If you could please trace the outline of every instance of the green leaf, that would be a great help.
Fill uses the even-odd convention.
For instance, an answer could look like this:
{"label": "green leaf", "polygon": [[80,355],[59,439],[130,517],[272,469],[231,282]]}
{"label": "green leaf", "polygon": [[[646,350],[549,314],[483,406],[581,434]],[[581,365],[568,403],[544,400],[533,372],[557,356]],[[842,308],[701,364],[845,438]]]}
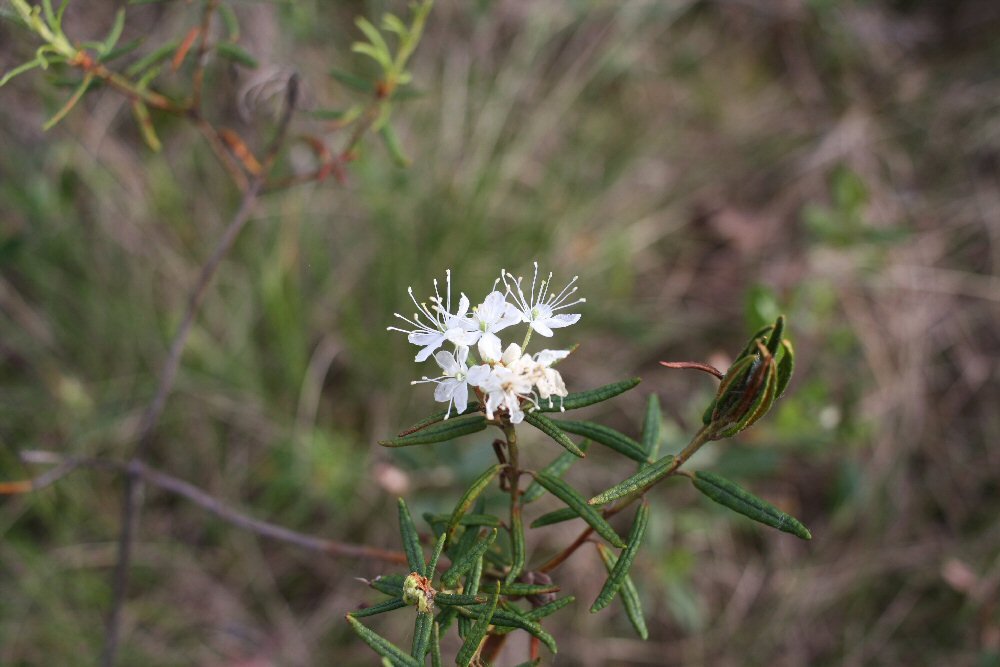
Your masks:
{"label": "green leaf", "polygon": [[617,547],[624,548],[625,544],[621,538],[599,513],[591,506],[571,487],[562,480],[544,473],[539,473],[536,478],[547,490],[571,508],[602,537]]}
{"label": "green leaf", "polygon": [[409,167],[412,161],[405,153],[400,142],[399,138],[391,124],[386,123],[379,128],[379,134],[394,163],[399,167]]}
{"label": "green leaf", "polygon": [[447,537],[447,533],[441,533],[437,541],[430,562],[429,560],[423,574],[428,579],[432,579],[435,573],[438,561],[443,550]]}
{"label": "green leaf", "polygon": [[395,667],[420,667],[421,663],[384,638],[357,621],[352,615],[348,615],[347,619],[357,634],[379,655],[389,659]]}
{"label": "green leaf", "polygon": [[351,47],[351,51],[369,56],[379,64],[383,70],[388,71],[392,66],[391,61],[391,57],[381,51],[371,44],[363,42],[355,42]]}
{"label": "green leaf", "polygon": [[215,46],[216,53],[221,56],[233,62],[247,67],[251,69],[256,69],[259,65],[258,61],[249,53],[241,47],[231,42],[218,42]]}
{"label": "green leaf", "polygon": [[782,396],[787,388],[794,371],[794,350],[790,341],[786,340],[782,340],[781,344],[784,351],[777,363],[777,372],[776,395],[778,397]]}
{"label": "green leaf", "polygon": [[403,582],[405,578],[403,575],[382,575],[368,582],[369,586],[374,589],[385,594],[401,598]]}
{"label": "green leaf", "polygon": [[549,593],[558,592],[561,588],[554,584],[538,584],[516,583],[501,584],[501,595],[520,597]]}
{"label": "green leaf", "polygon": [[408,605],[400,598],[393,598],[364,609],[358,610],[350,613],[351,616],[358,618],[371,616],[392,611]]}
{"label": "green leaf", "polygon": [[449,569],[442,574],[441,579],[442,583],[449,588],[455,586],[461,576],[473,569],[476,563],[481,561],[484,552],[491,547],[497,536],[497,530],[494,528],[488,532],[485,538],[476,541],[472,548],[462,554],[454,561]]}
{"label": "green leaf", "polygon": [[379,441],[380,445],[388,447],[400,447],[429,444],[450,440],[484,430],[487,425],[486,418],[482,415],[477,415],[466,418],[449,419],[438,424],[424,429],[418,432],[392,439]]}
{"label": "green leaf", "polygon": [[674,459],[673,455],[668,455],[648,466],[643,468],[632,476],[590,499],[589,504],[600,506],[623,497],[644,492],[674,469]]}
{"label": "green leaf", "polygon": [[758,360],[753,356],[744,356],[730,366],[722,380],[717,391],[714,410],[710,421],[720,422],[731,418],[730,412],[742,402],[745,393],[748,376],[752,373],[754,364]]}
{"label": "green leaf", "polygon": [[431,649],[431,655],[432,667],[442,667],[442,659],[440,641],[441,628],[439,623],[435,622],[433,625]]}
{"label": "green leaf", "polygon": [[647,457],[655,459],[658,454],[661,440],[662,413],[658,396],[656,393],[650,395],[647,405],[647,409],[644,418],[641,441],[641,446]]}
{"label": "green leaf", "polygon": [[[579,460],[579,457],[569,450],[561,454],[541,471],[554,476],[561,477],[575,461]],[[534,479],[522,495],[521,494],[522,503],[526,504],[534,501],[541,497],[545,492],[544,488]],[[589,440],[585,440],[580,443],[579,450],[585,453],[589,447]]]}
{"label": "green leaf", "polygon": [[456,658],[456,663],[462,667],[468,667],[477,654],[489,628],[492,617],[496,609],[499,596],[499,582],[497,582],[495,590],[488,605],[488,611],[484,611],[467,634],[464,642]]}
{"label": "green leaf", "polygon": [[[533,621],[537,621],[556,612],[575,601],[575,597],[571,596],[557,599],[549,603],[530,610],[522,615],[525,620]],[[506,626],[495,630],[495,634],[506,634],[517,628]]]}
{"label": "green leaf", "polygon": [[719,439],[733,436],[749,427],[770,410],[774,400],[777,381],[775,365],[772,358],[768,357],[760,360],[760,365],[753,367],[750,375],[748,375],[746,387],[741,391],[742,397],[740,403],[732,408],[729,414],[722,415],[720,427],[717,431],[713,439]]}
{"label": "green leaf", "polygon": [[36,58],[20,65],[7,72],[0,80],[0,87],[4,86],[8,82],[15,77],[21,74],[37,67],[44,67],[46,62],[42,56],[37,56]]}
{"label": "green leaf", "polygon": [[143,43],[143,38],[136,38],[99,56],[97,60],[101,63],[109,63],[120,57],[133,51]]}
{"label": "green leaf", "polygon": [[530,525],[532,529],[555,524],[574,519],[580,518],[579,514],[572,508],[566,507],[544,514],[533,521]]}
{"label": "green leaf", "polygon": [[424,664],[424,659],[430,647],[430,640],[434,622],[434,616],[431,612],[424,613],[418,612],[416,616],[411,651],[411,656],[417,659],[420,664]]}
{"label": "green leaf", "polygon": [[[501,527],[502,523],[498,517],[486,514],[478,514],[470,513],[462,516],[458,525],[467,526]],[[447,524],[451,517],[451,514],[425,514],[424,517],[430,524]]]}
{"label": "green leaf", "polygon": [[512,509],[511,516],[510,538],[511,540],[511,566],[504,581],[508,584],[511,584],[517,580],[523,570],[525,561],[525,540],[522,513],[520,507],[516,506]]}
{"label": "green leaf", "polygon": [[444,593],[437,593],[435,597],[435,601],[444,606],[467,606],[481,604],[488,600],[487,596],[478,594],[474,594],[468,593],[464,594]]}
{"label": "green leaf", "polygon": [[[465,587],[466,592],[474,595],[479,593],[484,563],[484,559],[480,558],[474,562],[472,569],[466,578]],[[489,554],[489,551],[484,552]]]}
{"label": "green leaf", "polygon": [[343,85],[358,92],[369,94],[375,93],[375,83],[353,74],[337,69],[330,69],[328,72],[330,76]]}
{"label": "green leaf", "polygon": [[585,458],[585,452],[576,446],[566,434],[562,432],[554,421],[535,411],[525,412],[525,421],[549,436],[568,451],[579,458]]}
{"label": "green leaf", "polygon": [[590,609],[590,613],[595,613],[606,607],[617,594],[629,572],[644,535],[648,523],[649,513],[649,505],[644,501],[638,509],[629,535],[627,540],[628,544],[619,557],[610,572],[606,582]]}
{"label": "green leaf", "polygon": [[537,409],[541,412],[556,412],[581,408],[608,400],[635,387],[641,382],[641,378],[635,377],[582,392],[570,393],[560,402],[551,407],[543,405]]}
{"label": "green leaf", "polygon": [[93,74],[87,73],[67,102],[43,125],[43,130],[49,130],[62,120],[80,100],[89,87],[94,78]]}
{"label": "green leaf", "polygon": [[461,518],[469,509],[478,497],[488,486],[504,466],[500,464],[493,464],[477,478],[472,483],[461,497],[452,513],[447,527],[449,535],[452,535]]}
{"label": "green leaf", "polygon": [[133,114],[139,129],[140,133],[148,147],[154,152],[159,152],[162,147],[146,105],[141,100],[133,100],[131,106]]}
{"label": "green leaf", "polygon": [[384,59],[388,69],[391,64],[391,53],[387,44],[382,36],[374,25],[364,17],[356,17],[355,23],[368,39],[375,52],[379,54],[375,59]]}
{"label": "green leaf", "polygon": [[398,513],[403,546],[411,572],[422,573],[425,568],[425,564],[418,534],[411,515],[403,499],[398,498]]}
{"label": "green leaf", "polygon": [[126,70],[126,75],[130,78],[134,78],[142,72],[149,68],[159,64],[169,58],[175,52],[179,45],[178,41],[172,41],[164,44],[129,66]]}
{"label": "green leaf", "polygon": [[699,471],[694,474],[692,482],[698,490],[715,502],[756,521],[806,540],[811,539],[811,534],[801,522],[767,502],[753,495],[733,482],[714,473]]}
{"label": "green leaf", "polygon": [[[403,437],[414,433],[434,424],[444,421],[449,412],[448,410],[443,410],[433,414],[399,433],[397,437]],[[480,411],[480,404],[477,402],[471,402],[463,412],[454,415],[455,418]]]}
{"label": "green leaf", "polygon": [[646,463],[648,459],[639,443],[625,435],[608,427],[588,421],[555,421],[554,423],[562,430],[581,435],[606,446],[640,463]]}
{"label": "green leaf", "polygon": [[218,12],[227,30],[229,42],[238,42],[240,35],[240,28],[238,19],[233,9],[227,3],[221,3],[218,7]]}
{"label": "green leaf", "polygon": [[[542,629],[538,623],[528,618],[513,606],[505,609],[499,608],[492,613],[491,623],[496,626],[506,627],[525,630],[540,640],[553,653],[557,653],[557,647],[554,638]],[[484,610],[483,606],[479,608],[460,608],[459,612],[463,614],[470,614],[479,619]]]}
{"label": "green leaf", "polygon": [[[626,575],[621,583],[620,596],[627,615],[630,621],[640,638],[644,640],[648,639],[648,631],[638,591],[630,576]],[[608,572],[612,571],[617,562],[617,558],[602,544],[596,544],[599,554]]]}
{"label": "green leaf", "polygon": [[109,33],[105,39],[100,50],[100,54],[107,54],[114,48],[120,38],[124,27],[125,17],[125,10],[121,7],[116,13],[114,23]]}
{"label": "green leaf", "polygon": [[766,344],[766,347],[772,356],[776,355],[783,339],[785,324],[785,320],[783,315],[780,315],[776,320]]}

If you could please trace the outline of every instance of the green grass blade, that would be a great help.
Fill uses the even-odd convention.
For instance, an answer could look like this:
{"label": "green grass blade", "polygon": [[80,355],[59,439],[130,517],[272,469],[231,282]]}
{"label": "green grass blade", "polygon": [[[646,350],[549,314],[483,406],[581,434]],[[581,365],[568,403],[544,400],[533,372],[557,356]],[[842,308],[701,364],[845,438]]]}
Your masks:
{"label": "green grass blade", "polygon": [[627,541],[628,545],[621,553],[616,563],[612,569],[606,582],[590,609],[590,613],[595,613],[606,607],[617,594],[629,572],[644,535],[648,523],[649,513],[649,507],[647,503],[643,502],[638,509]]}
{"label": "green grass blade", "polygon": [[633,388],[641,382],[641,378],[635,377],[582,392],[570,393],[559,403],[551,407],[544,405],[539,407],[538,412],[556,412],[577,409],[605,401]]}
{"label": "green grass blade", "polygon": [[576,457],[581,458],[585,458],[585,453],[558,427],[556,422],[535,411],[525,413],[525,421],[544,433],[555,441]]}
{"label": "green grass blade", "polygon": [[758,522],[806,540],[811,540],[811,534],[803,524],[793,517],[783,512],[766,501],[755,496],[733,482],[714,473],[698,471],[694,475],[692,480],[694,487],[715,502]]}
{"label": "green grass blade", "polygon": [[583,436],[608,447],[640,463],[648,463],[648,458],[640,444],[631,438],[613,429],[593,422],[583,421],[554,421],[559,429]]}
{"label": "green grass blade", "polygon": [[598,511],[588,504],[584,498],[564,481],[545,473],[539,473],[536,478],[547,490],[579,514],[598,534],[616,547],[624,548],[625,544],[621,538],[605,520]]}
{"label": "green grass blade", "polygon": [[642,469],[637,473],[590,499],[589,504],[598,506],[603,505],[619,498],[643,492],[668,474],[673,467],[674,457],[670,454]]}

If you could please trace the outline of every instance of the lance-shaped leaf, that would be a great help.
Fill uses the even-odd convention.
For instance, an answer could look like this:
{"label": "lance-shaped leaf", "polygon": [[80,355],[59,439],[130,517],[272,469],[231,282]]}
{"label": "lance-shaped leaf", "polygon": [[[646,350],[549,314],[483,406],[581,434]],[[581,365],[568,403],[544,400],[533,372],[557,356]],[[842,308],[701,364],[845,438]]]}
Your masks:
{"label": "lance-shaped leaf", "polygon": [[635,387],[641,382],[640,378],[636,377],[581,392],[571,393],[564,397],[562,401],[551,406],[541,405],[537,410],[543,412],[558,412],[564,410],[572,410],[603,402]]}
{"label": "lance-shaped leaf", "polygon": [[461,518],[465,515],[481,493],[485,490],[503,467],[501,464],[494,464],[478,477],[472,483],[459,500],[452,514],[447,526],[448,534],[452,535]]}
{"label": "lance-shaped leaf", "polygon": [[401,535],[404,549],[411,572],[421,573],[426,569],[418,534],[411,515],[403,499],[398,498],[398,511]]}
{"label": "lance-shaped leaf", "polygon": [[368,582],[368,586],[385,594],[401,598],[403,582],[405,578],[403,575],[397,575],[385,575],[379,576]]}
{"label": "lance-shaped leaf", "polygon": [[559,429],[581,435],[606,446],[640,463],[646,463],[648,459],[640,444],[631,438],[611,428],[588,421],[554,421]]}
{"label": "lance-shaped leaf", "polygon": [[434,601],[444,606],[467,606],[481,604],[488,600],[488,596],[477,594],[438,593],[437,593]]}
{"label": "lance-shaped leaf", "polygon": [[622,552],[610,572],[606,582],[590,609],[590,613],[595,613],[608,605],[618,592],[629,572],[644,535],[648,523],[649,513],[649,505],[644,501],[638,509],[628,538],[628,545]]}
{"label": "lance-shaped leaf", "polygon": [[649,397],[644,418],[641,441],[641,446],[647,457],[655,459],[658,454],[661,438],[662,414],[658,395],[654,393]]}
{"label": "lance-shaped leaf", "polygon": [[553,584],[510,583],[501,585],[501,594],[507,596],[521,597],[533,595],[537,595],[556,592],[560,590],[560,586]]}
{"label": "lance-shaped leaf", "polygon": [[[541,471],[560,478],[572,464],[580,458],[568,451],[561,454]],[[534,479],[521,496],[522,502],[525,504],[530,503],[538,499],[545,493],[545,489]],[[584,440],[579,444],[579,449],[585,453],[589,447],[589,440]]]}
{"label": "lance-shaped leaf", "polygon": [[766,347],[772,356],[776,355],[782,342],[785,326],[785,320],[783,315],[780,315],[776,320],[766,344]]}
{"label": "lance-shaped leaf", "polygon": [[740,401],[719,418],[720,426],[713,439],[730,437],[747,428],[768,412],[774,401],[777,381],[775,364],[772,357],[768,355],[760,358],[759,363],[755,363],[747,377],[745,387],[737,393],[741,396]]}
{"label": "lance-shaped leaf", "polygon": [[375,85],[373,82],[348,72],[337,69],[329,69],[328,74],[338,82],[351,89],[361,93],[370,94],[375,91]]}
{"label": "lance-shaped leaf", "polygon": [[379,134],[395,165],[399,167],[408,167],[413,162],[405,153],[400,140],[393,127],[388,122],[379,129]]}
{"label": "lance-shaped leaf", "polygon": [[98,62],[103,63],[109,63],[133,51],[143,43],[143,38],[136,38],[101,55],[97,59]]}
{"label": "lance-shaped leaf", "polygon": [[[499,627],[524,630],[536,637],[553,653],[557,653],[557,647],[554,638],[550,635],[535,621],[528,618],[513,607],[505,608],[498,608],[493,611],[490,622],[494,625]],[[480,619],[487,610],[485,604],[478,607],[467,607],[457,608],[460,614],[468,617]],[[496,634],[504,634],[502,630]]]}
{"label": "lance-shaped leaf", "polygon": [[[522,616],[525,620],[533,621],[537,621],[556,612],[575,601],[575,596],[567,596],[567,597],[556,599],[551,602],[523,613]],[[495,634],[506,634],[518,628],[507,626],[495,628]]]}
{"label": "lance-shaped leaf", "polygon": [[762,499],[755,496],[731,481],[714,473],[700,471],[693,474],[692,482],[697,489],[715,502],[756,521],[806,540],[811,539],[811,534],[801,522]]}
{"label": "lance-shaped leaf", "polygon": [[435,443],[450,440],[484,430],[487,425],[485,417],[480,415],[459,419],[450,419],[412,434],[391,439],[379,441],[380,445],[388,447],[402,447]]}
{"label": "lance-shaped leaf", "polygon": [[407,606],[407,604],[400,598],[393,598],[363,609],[351,612],[350,615],[357,618],[372,616],[391,611]]}
{"label": "lance-shaped leaf", "polygon": [[440,641],[441,627],[436,621],[433,626],[431,649],[431,657],[432,667],[442,667],[442,659]]}
{"label": "lance-shaped leaf", "polygon": [[717,391],[714,407],[711,418],[712,422],[722,422],[742,402],[749,377],[752,373],[755,362],[759,362],[755,357],[745,356],[736,361],[727,371]]}
{"label": "lance-shaped leaf", "polygon": [[585,457],[585,452],[578,447],[558,426],[556,422],[535,411],[530,411],[525,414],[525,421],[541,431],[554,440],[572,454],[579,458]]}
{"label": "lance-shaped leaf", "polygon": [[673,455],[667,455],[654,463],[645,467],[632,476],[590,499],[589,504],[600,506],[626,496],[642,493],[675,469],[676,465]]}
{"label": "lance-shaped leaf", "polygon": [[[630,621],[640,638],[644,640],[648,639],[648,631],[638,591],[630,576],[626,574],[619,590],[621,599],[627,615]],[[617,561],[616,557],[602,544],[596,544],[599,554],[608,572],[612,571]]]}
{"label": "lance-shaped leaf", "polygon": [[217,54],[232,62],[246,67],[252,69],[258,68],[259,64],[257,60],[248,52],[236,44],[231,42],[218,42],[215,47]]}
{"label": "lance-shaped leaf", "polygon": [[465,589],[469,594],[479,594],[480,586],[482,576],[484,559],[481,558],[475,562],[470,572],[466,578]]}
{"label": "lance-shaped leaf", "polygon": [[625,544],[620,537],[601,515],[598,511],[588,504],[584,498],[565,482],[558,478],[540,472],[536,478],[547,490],[572,509],[602,537],[619,548],[624,548]]}
{"label": "lance-shaped leaf", "polygon": [[[414,433],[434,424],[444,421],[446,417],[449,413],[448,410],[443,410],[427,417],[399,433],[399,437],[402,437]],[[480,407],[479,402],[471,402],[463,412],[454,414],[454,418],[474,413],[479,411]]]}
{"label": "lance-shaped leaf", "polygon": [[130,78],[134,78],[146,70],[159,64],[168,59],[177,49],[179,45],[178,41],[174,40],[166,43],[130,65],[126,70],[126,75]]}
{"label": "lance-shaped leaf", "polygon": [[511,525],[510,529],[511,549],[511,566],[505,579],[506,583],[510,584],[517,580],[523,570],[525,562],[525,540],[522,513],[520,506],[514,506],[511,511]]}
{"label": "lance-shaped leaf", "polygon": [[456,663],[461,667],[468,667],[473,659],[477,655],[488,630],[493,614],[496,609],[499,596],[499,582],[497,582],[494,592],[491,597],[488,607],[479,617],[467,633],[463,644],[456,658]]}
{"label": "lance-shaped leaf", "polygon": [[461,576],[472,570],[476,563],[481,561],[482,556],[485,551],[490,548],[497,536],[497,530],[494,528],[488,532],[485,538],[479,540],[468,550],[463,553],[454,561],[449,569],[442,574],[441,580],[443,584],[449,588],[455,586]]}
{"label": "lance-shaped leaf", "polygon": [[[503,524],[498,517],[486,514],[469,513],[462,516],[458,523],[459,525],[466,526],[499,527]],[[451,514],[425,514],[424,517],[431,525],[447,525],[451,517]]]}
{"label": "lance-shaped leaf", "polygon": [[357,634],[377,653],[387,659],[396,667],[419,667],[421,663],[387,640],[362,624],[351,615],[347,615],[347,619]]}
{"label": "lance-shaped leaf", "polygon": [[429,612],[418,612],[416,616],[411,652],[411,656],[417,659],[420,664],[424,664],[424,659],[430,647],[431,634],[434,623],[434,615]]}
{"label": "lance-shaped leaf", "polygon": [[438,561],[443,550],[447,537],[447,533],[441,533],[436,543],[431,559],[429,560],[423,573],[427,579],[432,579],[435,573]]}
{"label": "lance-shaped leaf", "polygon": [[782,339],[781,343],[783,350],[781,357],[777,363],[777,373],[776,394],[777,398],[783,395],[793,374],[794,368],[794,350],[790,341]]}
{"label": "lance-shaped leaf", "polygon": [[530,524],[532,528],[537,528],[555,524],[574,519],[580,518],[580,515],[573,509],[569,507],[565,507],[545,514],[537,518]]}

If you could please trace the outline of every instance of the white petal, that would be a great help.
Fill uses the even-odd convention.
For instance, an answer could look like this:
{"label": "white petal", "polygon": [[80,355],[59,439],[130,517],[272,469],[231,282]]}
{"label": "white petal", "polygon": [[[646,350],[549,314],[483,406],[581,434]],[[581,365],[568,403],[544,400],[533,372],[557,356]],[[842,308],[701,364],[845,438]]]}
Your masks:
{"label": "white petal", "polygon": [[582,316],[578,314],[559,314],[546,320],[546,324],[552,328],[560,328],[572,325],[579,321]]}
{"label": "white petal", "polygon": [[481,333],[478,329],[469,330],[459,327],[454,327],[447,330],[444,335],[447,340],[458,346],[470,346],[474,344],[479,340]]}
{"label": "white petal", "polygon": [[510,306],[506,302],[505,297],[500,291],[492,291],[484,300],[477,310],[476,315],[481,322],[491,323],[500,318],[505,312],[505,306]]}
{"label": "white petal", "polygon": [[466,346],[459,345],[455,352],[455,357],[460,366],[465,367],[467,359],[468,359],[469,351],[468,347]]}
{"label": "white petal", "polygon": [[551,329],[544,323],[538,320],[531,322],[530,327],[535,331],[541,335],[547,337],[552,337],[553,333]]}
{"label": "white petal", "polygon": [[456,317],[460,318],[464,318],[468,311],[469,310],[470,302],[467,296],[463,292],[460,299],[458,311],[456,313]]}
{"label": "white petal", "polygon": [[543,350],[535,355],[535,360],[544,366],[549,366],[556,361],[569,357],[570,351],[566,350]]}
{"label": "white petal", "polygon": [[500,360],[502,355],[500,339],[494,333],[485,332],[479,340],[478,347],[481,359],[485,362],[495,363]]}
{"label": "white petal", "polygon": [[508,327],[522,322],[522,314],[517,308],[510,304],[506,304],[502,312],[491,327],[492,331],[499,331]]}
{"label": "white petal", "polygon": [[519,359],[521,358],[521,349],[519,345],[515,343],[511,343],[503,353],[501,360],[504,365],[509,366]]}
{"label": "white petal", "polygon": [[459,368],[453,355],[446,351],[439,351],[434,356],[435,360],[441,368],[445,375],[451,376],[455,376]]}
{"label": "white petal", "polygon": [[442,402],[450,402],[456,389],[456,385],[463,384],[453,379],[450,379],[439,382],[435,388],[434,397],[435,401]]}
{"label": "white petal", "polygon": [[441,343],[434,343],[422,349],[415,357],[415,362],[423,362],[439,347]]}
{"label": "white petal", "polygon": [[464,382],[459,382],[456,386],[453,396],[453,400],[456,411],[460,414],[465,411],[468,405],[468,385]]}
{"label": "white petal", "polygon": [[437,332],[413,332],[408,335],[408,342],[415,345],[424,346],[433,345],[438,348],[444,341],[444,335]]}
{"label": "white petal", "polygon": [[473,386],[482,388],[490,377],[491,371],[490,365],[485,364],[474,366],[468,371],[466,379],[469,384]]}

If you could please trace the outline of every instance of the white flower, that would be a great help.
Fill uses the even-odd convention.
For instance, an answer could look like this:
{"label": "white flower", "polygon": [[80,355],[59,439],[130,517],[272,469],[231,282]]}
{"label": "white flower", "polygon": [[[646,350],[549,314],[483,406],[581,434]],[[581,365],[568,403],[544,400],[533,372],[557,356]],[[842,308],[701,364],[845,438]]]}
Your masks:
{"label": "white flower", "polygon": [[[448,326],[457,332],[460,328],[462,331],[461,341],[457,344],[470,345],[478,341],[481,356],[487,357],[489,352],[500,348],[501,342],[496,333],[521,321],[521,317],[517,309],[511,304],[507,302],[504,294],[498,291],[493,291],[486,298],[483,303],[476,307],[468,317],[458,315],[448,320]],[[460,335],[455,333],[456,338]]]}
{"label": "white flower", "polygon": [[487,396],[485,408],[487,419],[494,419],[494,415],[497,410],[502,408],[508,411],[510,421],[514,424],[520,423],[524,418],[524,413],[520,405],[521,398],[531,400],[530,394],[532,386],[530,379],[512,369],[498,364],[492,370],[479,387]]}
{"label": "white flower", "polygon": [[558,371],[550,367],[556,362],[568,356],[570,352],[566,350],[543,350],[535,355],[536,371],[538,375],[534,381],[541,399],[549,399],[550,407],[552,403],[552,396],[566,397],[568,391]]}
{"label": "white flower", "polygon": [[501,276],[508,292],[516,301],[522,323],[528,323],[531,329],[543,336],[549,337],[553,335],[552,329],[569,326],[577,322],[582,317],[578,314],[554,314],[559,311],[587,301],[584,297],[568,303],[568,299],[579,289],[573,284],[578,280],[577,275],[557,294],[550,291],[552,275],[551,271],[546,279],[538,282],[538,263],[534,262],[534,273],[530,293],[526,296],[522,288],[523,277],[516,278],[502,269]]}
{"label": "white flower", "polygon": [[446,270],[447,282],[446,299],[442,300],[438,287],[438,280],[434,280],[435,295],[429,298],[430,306],[422,302],[418,303],[414,296],[412,287],[408,288],[409,296],[418,310],[410,319],[396,312],[395,316],[410,325],[413,329],[405,329],[387,326],[387,330],[399,331],[408,334],[408,342],[422,347],[415,357],[415,361],[420,362],[425,360],[447,340],[459,345],[470,345],[476,341],[465,342],[469,337],[460,323],[465,317],[470,305],[468,297],[463,293],[460,298],[457,313],[451,314],[451,273]]}
{"label": "white flower", "polygon": [[449,418],[452,407],[460,414],[465,411],[468,405],[468,390],[470,382],[474,387],[484,380],[489,371],[489,367],[484,365],[474,366],[471,370],[466,363],[469,352],[468,348],[464,346],[459,346],[454,353],[439,351],[434,355],[434,359],[442,369],[443,375],[437,378],[423,378],[410,384],[416,384],[424,382],[432,382],[437,384],[434,395],[435,401],[449,403],[445,418]]}

